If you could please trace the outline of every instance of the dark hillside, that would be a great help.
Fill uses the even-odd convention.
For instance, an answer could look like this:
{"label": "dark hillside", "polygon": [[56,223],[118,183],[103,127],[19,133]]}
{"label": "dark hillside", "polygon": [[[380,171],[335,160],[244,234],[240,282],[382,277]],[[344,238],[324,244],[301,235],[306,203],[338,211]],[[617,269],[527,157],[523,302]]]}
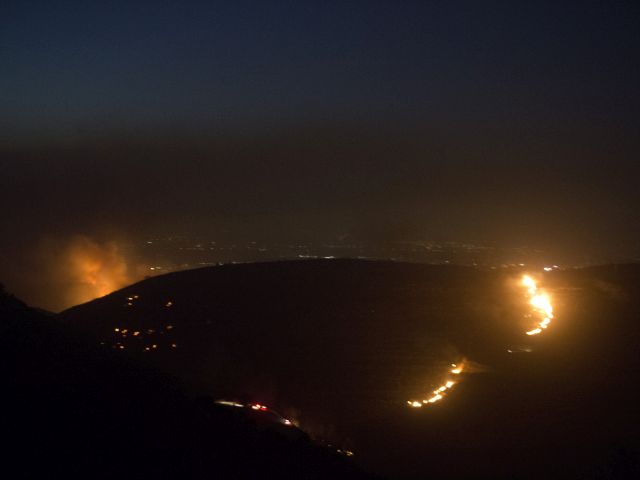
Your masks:
{"label": "dark hillside", "polygon": [[[531,338],[523,334],[528,306],[516,284],[522,272],[365,261],[337,260],[219,266],[170,274],[149,279],[108,296],[63,312],[63,320],[91,332],[103,347],[163,368],[185,381],[192,389],[240,396],[277,405],[315,436],[337,440],[355,451],[357,460],[367,467],[393,476],[451,478],[477,475],[498,478],[538,478],[554,468],[565,477],[625,477],[638,468],[638,351],[640,307],[640,269],[633,265],[539,273],[541,283],[552,295],[556,318],[546,334]],[[406,401],[429,393],[452,362],[464,360],[470,366],[449,396],[441,403],[416,410],[407,407]]]}
{"label": "dark hillside", "polygon": [[0,372],[3,383],[1,429],[3,433],[2,470],[11,478],[252,478],[258,476],[272,478],[366,478],[348,460],[327,449],[312,444],[301,431],[299,435],[282,434],[282,429],[243,410],[232,412],[205,399],[192,400],[183,393],[173,379],[152,368],[138,366],[130,359],[101,348],[85,336],[28,307],[2,290],[0,297]]}
{"label": "dark hillside", "polygon": [[517,331],[507,322],[503,297],[505,277],[467,268],[435,267],[379,262],[341,260],[234,265],[200,269],[151,278],[106,297],[62,312],[62,319],[95,335],[97,341],[172,372],[195,388],[247,393],[258,400],[301,409],[302,418],[324,424],[358,420],[364,410],[376,416],[381,409],[403,404],[415,388],[416,375],[428,375],[432,368],[461,356],[460,347],[480,360],[495,353],[491,347],[475,341],[477,336],[500,325],[499,333],[504,339]]}

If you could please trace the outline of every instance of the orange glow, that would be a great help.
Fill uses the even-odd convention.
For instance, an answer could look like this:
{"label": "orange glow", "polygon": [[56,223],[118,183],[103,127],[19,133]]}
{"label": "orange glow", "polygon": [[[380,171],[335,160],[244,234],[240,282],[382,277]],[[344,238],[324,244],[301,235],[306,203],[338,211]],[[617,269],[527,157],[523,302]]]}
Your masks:
{"label": "orange glow", "polygon": [[[457,382],[449,378],[444,381],[439,387],[432,391],[431,396],[422,400],[422,402],[414,401],[407,401],[408,405],[414,408],[419,408],[426,405],[433,404],[442,400],[449,394],[450,390]],[[460,375],[465,369],[465,364],[463,360],[463,363],[451,363],[448,373],[456,375]]]}
{"label": "orange glow", "polygon": [[82,236],[72,240],[65,253],[66,272],[70,278],[74,290],[71,294],[74,298],[69,300],[75,303],[79,303],[104,296],[132,282],[128,272],[128,267],[117,245],[113,242],[101,244]]}
{"label": "orange glow", "polygon": [[527,292],[532,310],[533,316],[538,319],[536,323],[535,327],[525,332],[527,335],[531,336],[540,334],[545,329],[547,329],[554,317],[550,296],[545,292],[539,289],[534,279],[528,275],[524,275],[522,279],[522,285],[527,288]]}
{"label": "orange glow", "polygon": [[48,237],[42,240],[34,253],[34,257],[37,261],[38,281],[52,291],[47,297],[45,308],[57,311],[103,296],[132,283],[140,277],[134,274],[135,269],[129,267],[122,250],[115,241],[102,242],[94,240],[86,236],[79,235],[65,238]]}
{"label": "orange glow", "polygon": [[524,275],[522,281],[522,283],[528,290],[529,295],[533,295],[535,294],[537,290],[537,286],[533,278],[528,275]]}

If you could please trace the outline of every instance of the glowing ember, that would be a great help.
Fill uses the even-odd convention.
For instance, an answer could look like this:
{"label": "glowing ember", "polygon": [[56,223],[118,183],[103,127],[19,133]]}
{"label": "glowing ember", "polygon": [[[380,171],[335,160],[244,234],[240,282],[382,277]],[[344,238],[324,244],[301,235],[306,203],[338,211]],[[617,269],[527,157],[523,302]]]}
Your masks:
{"label": "glowing ember", "polygon": [[[410,407],[419,408],[426,405],[435,403],[443,400],[448,392],[457,382],[448,378],[442,385],[432,391],[432,395],[428,398],[426,398],[421,402],[413,400],[406,401]],[[454,364],[450,364],[452,368],[448,372],[459,376],[464,370],[464,364]]]}

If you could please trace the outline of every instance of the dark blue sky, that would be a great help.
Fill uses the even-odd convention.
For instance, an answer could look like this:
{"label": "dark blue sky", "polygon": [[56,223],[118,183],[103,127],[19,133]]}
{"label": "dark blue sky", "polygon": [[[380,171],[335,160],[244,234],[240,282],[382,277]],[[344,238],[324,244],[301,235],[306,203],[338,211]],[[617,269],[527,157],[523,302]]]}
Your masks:
{"label": "dark blue sky", "polygon": [[346,121],[382,123],[407,121],[486,122],[497,125],[579,122],[598,127],[622,115],[631,115],[637,107],[638,8],[631,2],[446,2],[408,1],[316,2],[266,0],[223,2],[10,2],[2,11],[0,96],[3,141],[12,143],[26,134],[31,138],[60,138],[107,127],[121,129],[259,128],[301,122]]}
{"label": "dark blue sky", "polygon": [[554,251],[599,251],[606,255],[637,255],[640,250],[638,139],[640,12],[639,2],[321,1],[258,1],[221,2],[5,1],[0,8],[0,202],[11,207],[5,217],[12,233],[1,241],[23,245],[42,236],[93,232],[106,226],[134,237],[161,230],[224,231],[244,237],[330,237],[348,232],[366,238],[448,238],[515,245],[529,244]]}

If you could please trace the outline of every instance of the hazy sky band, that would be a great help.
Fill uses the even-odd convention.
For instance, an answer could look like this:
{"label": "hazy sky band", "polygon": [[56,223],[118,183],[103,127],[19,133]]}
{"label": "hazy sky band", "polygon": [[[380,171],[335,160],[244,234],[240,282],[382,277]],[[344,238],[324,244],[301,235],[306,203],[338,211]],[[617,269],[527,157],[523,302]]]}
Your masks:
{"label": "hazy sky band", "polygon": [[0,280],[11,284],[40,239],[87,235],[102,243],[123,238],[138,243],[148,236],[189,232],[236,241],[329,241],[345,234],[367,242],[416,239],[455,240],[511,246],[527,245],[581,261],[637,258],[640,251],[640,194],[638,61],[640,6],[637,2],[427,2],[423,1],[303,2],[19,2],[4,2],[0,8],[0,197],[7,234],[0,236]]}
{"label": "hazy sky band", "polygon": [[4,73],[0,79],[5,137],[21,133],[75,136],[104,129],[169,128],[181,129],[266,127],[272,124],[336,119],[359,122],[369,118],[390,116],[396,121],[455,120],[507,125],[515,120],[525,126],[569,121],[602,122],[631,112],[630,100],[637,102],[638,68],[631,55],[639,42],[635,31],[638,9],[632,4],[605,5],[599,2],[460,2],[256,2],[24,2],[16,2],[5,8],[1,53]]}

